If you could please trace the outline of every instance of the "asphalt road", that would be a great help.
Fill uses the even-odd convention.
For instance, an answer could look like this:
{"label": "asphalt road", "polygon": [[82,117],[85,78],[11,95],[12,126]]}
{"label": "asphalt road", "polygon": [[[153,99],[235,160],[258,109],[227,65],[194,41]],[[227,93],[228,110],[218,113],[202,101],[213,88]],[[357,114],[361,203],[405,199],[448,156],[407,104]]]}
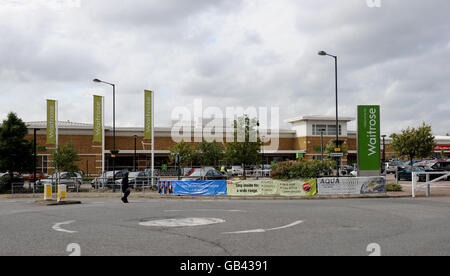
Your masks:
{"label": "asphalt road", "polygon": [[218,201],[193,200],[131,199],[129,205],[122,204],[119,199],[83,199],[83,205],[49,207],[35,205],[33,199],[0,199],[0,255],[55,255],[68,256],[72,250],[67,251],[69,245],[73,243],[81,255],[209,256],[264,256],[345,255],[368,256],[367,245],[375,243],[379,245],[382,255],[450,255],[450,197],[443,198],[399,199],[380,199],[249,201],[222,200]]}

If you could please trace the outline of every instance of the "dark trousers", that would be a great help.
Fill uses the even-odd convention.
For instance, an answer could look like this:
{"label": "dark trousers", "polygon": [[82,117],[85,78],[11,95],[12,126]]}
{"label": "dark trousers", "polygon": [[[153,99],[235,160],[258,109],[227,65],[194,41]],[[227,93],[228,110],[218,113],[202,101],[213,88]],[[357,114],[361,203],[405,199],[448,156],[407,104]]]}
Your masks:
{"label": "dark trousers", "polygon": [[124,195],[122,199],[124,202],[128,202],[128,199],[127,199],[131,192],[130,193],[130,189],[128,189],[124,191]]}

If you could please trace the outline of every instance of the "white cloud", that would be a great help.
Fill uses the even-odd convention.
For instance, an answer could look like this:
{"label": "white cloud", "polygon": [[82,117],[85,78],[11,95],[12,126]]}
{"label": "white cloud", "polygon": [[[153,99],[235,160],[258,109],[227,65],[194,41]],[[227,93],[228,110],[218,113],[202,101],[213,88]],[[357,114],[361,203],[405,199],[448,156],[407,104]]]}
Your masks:
{"label": "white cloud", "polygon": [[92,0],[80,2],[82,7],[56,10],[46,7],[35,7],[0,5],[0,61],[0,99],[3,103],[0,114],[4,118],[9,111],[15,111],[26,121],[45,120],[45,98],[60,99],[60,119],[83,122],[92,122],[92,94],[101,94],[107,97],[107,121],[111,123],[111,87],[93,83],[92,78],[100,78],[117,84],[117,125],[143,125],[143,89],[156,90],[156,120],[159,125],[169,124],[171,110],[177,106],[192,105],[195,98],[202,98],[204,105],[220,106],[224,111],[226,106],[280,106],[281,120],[299,115],[314,114],[334,115],[334,68],[332,59],[318,56],[318,50],[326,50],[339,56],[339,79],[340,115],[355,116],[357,104],[373,103],[382,105],[382,122],[385,132],[390,133],[425,122],[432,123],[436,135],[450,132],[449,104],[446,98],[450,82],[448,78],[450,53],[448,10],[450,3],[444,0],[425,1],[415,0],[383,1],[381,8],[368,8],[365,0],[332,1],[320,0],[299,1],[291,0],[276,1],[260,0],[192,0],[188,1],[162,0]]}

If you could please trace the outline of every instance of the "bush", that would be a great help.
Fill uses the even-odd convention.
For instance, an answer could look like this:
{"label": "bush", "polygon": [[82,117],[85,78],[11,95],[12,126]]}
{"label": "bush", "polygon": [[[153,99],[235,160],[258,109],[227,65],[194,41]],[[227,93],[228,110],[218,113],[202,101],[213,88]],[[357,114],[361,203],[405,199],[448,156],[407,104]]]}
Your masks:
{"label": "bush", "polygon": [[400,184],[392,183],[388,183],[387,186],[387,191],[390,192],[399,192],[403,191],[402,186]]}
{"label": "bush", "polygon": [[271,177],[274,179],[302,179],[317,178],[323,176],[329,176],[332,172],[332,163],[329,161],[307,161],[302,160],[298,161],[288,161],[275,164],[272,168]]}

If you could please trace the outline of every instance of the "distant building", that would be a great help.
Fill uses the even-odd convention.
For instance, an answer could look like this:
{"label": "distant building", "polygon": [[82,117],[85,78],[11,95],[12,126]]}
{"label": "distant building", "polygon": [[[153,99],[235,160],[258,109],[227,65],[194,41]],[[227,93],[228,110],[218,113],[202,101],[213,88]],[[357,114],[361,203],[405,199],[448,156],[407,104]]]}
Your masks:
{"label": "distant building", "polygon": [[[299,155],[308,160],[317,160],[321,158],[321,138],[323,133],[323,146],[336,139],[336,122],[334,117],[318,116],[304,116],[285,121],[291,125],[291,129],[271,130],[260,130],[265,136],[264,140],[265,144],[260,153],[264,158],[264,163],[269,164],[274,161],[295,160]],[[112,127],[105,127],[105,150],[102,154],[102,144],[93,142],[93,125],[69,122],[59,122],[59,145],[66,145],[69,141],[73,143],[81,158],[80,167],[83,172],[89,174],[99,174],[102,169],[102,159],[104,159],[106,170],[112,170],[112,160],[110,151],[113,147],[113,138]],[[151,147],[148,141],[144,141],[144,128],[120,127],[116,129],[116,147],[120,152],[116,160],[116,169],[127,169],[132,170],[135,163],[139,171],[151,167]],[[33,140],[33,129],[37,129],[38,163],[38,172],[47,173],[53,172],[50,156],[56,145],[46,145],[46,122],[28,122],[29,134],[26,139]],[[356,119],[342,116],[339,120],[339,139],[345,142],[349,154],[342,159],[342,165],[357,163],[357,131],[348,129],[348,124]],[[155,128],[155,166],[159,167],[168,163],[169,155],[169,148],[175,144],[172,138],[172,128]],[[435,151],[436,156],[444,153],[445,157],[450,157],[450,137],[444,136],[436,137],[438,145]],[[388,160],[396,155],[389,146],[391,139],[386,137],[386,156]],[[192,126],[189,140],[194,143],[195,139],[195,127],[199,128],[198,124]],[[222,135],[224,139],[233,135],[232,129],[227,129]],[[208,133],[219,134],[207,130],[204,138],[208,138]],[[209,120],[204,120],[203,125],[210,122]]]}

